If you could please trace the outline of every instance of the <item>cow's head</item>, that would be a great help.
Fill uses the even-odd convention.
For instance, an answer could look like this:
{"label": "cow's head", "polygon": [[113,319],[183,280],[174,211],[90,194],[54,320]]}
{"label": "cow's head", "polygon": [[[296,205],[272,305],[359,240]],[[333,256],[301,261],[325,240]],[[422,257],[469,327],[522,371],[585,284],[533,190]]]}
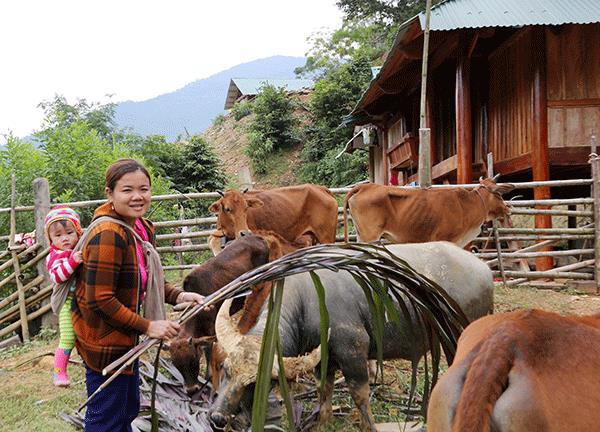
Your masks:
{"label": "cow's head", "polygon": [[171,341],[168,347],[172,362],[182,375],[184,380],[184,387],[187,394],[191,396],[202,388],[198,380],[199,370],[199,365],[201,352],[209,352],[215,340],[214,336],[196,338],[192,337],[179,337]]}
{"label": "cow's head", "polygon": [[[215,325],[218,343],[226,356],[221,365],[215,369],[222,371],[221,383],[218,389],[218,396],[209,412],[210,421],[217,427],[221,428],[225,427],[231,417],[238,412],[242,400],[251,402],[258,369],[262,336],[257,334],[241,334],[237,326],[244,310],[238,312],[232,316],[229,315],[231,300],[226,300],[219,311]],[[313,370],[320,361],[320,346],[303,357],[283,358],[286,379],[294,379],[300,375]],[[278,378],[278,362],[275,358],[272,374],[273,380]]]}
{"label": "cow's head", "polygon": [[510,210],[503,199],[502,195],[511,191],[514,189],[514,185],[508,183],[502,184],[497,184],[496,181],[499,175],[494,176],[496,177],[486,179],[480,178],[480,184],[478,192],[482,200],[487,212],[486,221],[489,221],[497,219],[503,219],[510,215]]}
{"label": "cow's head", "polygon": [[247,221],[247,212],[249,208],[257,208],[262,206],[263,202],[257,198],[247,197],[244,193],[231,189],[224,192],[221,198],[209,206],[209,211],[217,214],[217,223],[218,229],[222,230],[226,237],[230,239],[238,238],[250,232]]}

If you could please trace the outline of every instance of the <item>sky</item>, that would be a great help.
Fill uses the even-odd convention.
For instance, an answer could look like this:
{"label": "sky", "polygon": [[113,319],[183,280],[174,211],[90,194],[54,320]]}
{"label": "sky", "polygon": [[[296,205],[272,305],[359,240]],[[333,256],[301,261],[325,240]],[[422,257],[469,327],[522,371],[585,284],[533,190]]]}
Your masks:
{"label": "sky", "polygon": [[304,56],[309,49],[308,37],[318,32],[329,31],[340,28],[343,13],[335,6],[335,0],[218,0],[143,0],[14,0],[0,2],[0,51],[2,58],[0,69],[0,144],[5,143],[5,135],[10,132],[17,137],[27,136],[42,125],[43,111],[38,106],[39,102],[52,100],[56,94],[66,97],[69,103],[75,103],[78,97],[90,102],[142,101],[178,89],[198,79],[202,79],[241,63],[276,55]]}

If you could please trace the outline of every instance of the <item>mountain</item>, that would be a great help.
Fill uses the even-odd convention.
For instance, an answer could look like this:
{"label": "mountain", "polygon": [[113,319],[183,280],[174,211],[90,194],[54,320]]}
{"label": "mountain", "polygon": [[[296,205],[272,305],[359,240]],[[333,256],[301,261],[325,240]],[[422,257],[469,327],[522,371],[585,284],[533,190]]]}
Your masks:
{"label": "mountain", "polygon": [[223,108],[231,78],[277,78],[284,79],[295,78],[294,69],[305,64],[305,57],[274,56],[238,65],[204,79],[195,81],[174,92],[161,95],[149,100],[138,102],[128,101],[117,104],[115,119],[118,126],[123,127],[130,127],[135,132],[142,135],[158,134],[166,136],[169,141],[175,140],[178,135],[185,135],[186,130],[191,134],[201,133],[210,125],[215,117],[225,112]]}

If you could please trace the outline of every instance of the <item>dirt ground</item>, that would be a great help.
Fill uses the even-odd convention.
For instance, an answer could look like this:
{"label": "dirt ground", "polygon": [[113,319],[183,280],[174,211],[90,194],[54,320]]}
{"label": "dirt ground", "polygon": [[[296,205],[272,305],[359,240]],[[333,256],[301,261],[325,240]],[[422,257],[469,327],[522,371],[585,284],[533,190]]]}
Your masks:
{"label": "dirt ground", "polygon": [[[51,385],[52,356],[43,354],[51,354],[57,345],[56,334],[48,333],[42,337],[36,339],[28,345],[0,350],[0,431],[74,431],[75,429],[58,417],[61,411],[72,413],[85,399],[84,371],[81,366],[71,365],[69,370],[73,384],[69,389],[57,389]],[[555,290],[544,290],[526,287],[504,288],[501,283],[497,283],[495,291],[495,309],[496,313],[529,308],[539,308],[565,314],[585,314],[600,313],[600,296],[592,293],[581,293],[571,289]],[[381,423],[398,421],[398,401],[404,398],[410,379],[410,363],[402,361],[394,361],[385,363],[384,385],[374,390],[373,409],[377,422]],[[358,418],[352,403],[347,394],[343,392],[338,395],[337,404],[341,417],[336,418],[331,430],[347,429],[352,430]]]}

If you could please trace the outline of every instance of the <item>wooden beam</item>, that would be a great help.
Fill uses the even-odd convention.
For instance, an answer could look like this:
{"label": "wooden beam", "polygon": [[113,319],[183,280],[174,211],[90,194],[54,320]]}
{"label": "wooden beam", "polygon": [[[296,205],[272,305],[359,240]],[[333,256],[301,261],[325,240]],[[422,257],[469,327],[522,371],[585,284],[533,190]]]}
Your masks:
{"label": "wooden beam", "polygon": [[[543,181],[550,180],[548,139],[546,63],[545,52],[546,47],[545,32],[543,27],[539,26],[533,29],[532,37],[533,41],[531,50],[533,55],[534,73],[532,85],[533,118],[532,125],[532,171],[533,181]],[[552,228],[552,222],[551,215],[535,215],[535,228]],[[553,268],[553,261],[551,257],[536,258],[536,271],[545,271]],[[534,189],[534,200],[550,199],[550,187],[539,187]]]}
{"label": "wooden beam", "polygon": [[436,179],[448,174],[457,169],[457,156],[455,155],[449,158],[444,160],[437,164],[432,167],[432,179]]}
{"label": "wooden beam", "polygon": [[586,99],[576,99],[554,100],[548,100],[546,105],[550,108],[560,108],[583,107],[595,107],[600,106],[600,98],[588,98]]}
{"label": "wooden beam", "polygon": [[470,68],[470,59],[468,55],[468,49],[466,37],[462,34],[460,44],[456,69],[455,88],[455,105],[457,156],[457,184],[466,184],[471,183],[473,175],[472,170],[473,147],[472,140],[471,107]]}
{"label": "wooden beam", "polygon": [[494,161],[494,171],[503,175],[505,175],[527,171],[531,168],[531,153],[528,153],[512,158],[499,161]]}
{"label": "wooden beam", "polygon": [[549,156],[550,166],[587,166],[589,163],[590,147],[586,146],[578,146],[576,147],[553,147],[549,148]]}

